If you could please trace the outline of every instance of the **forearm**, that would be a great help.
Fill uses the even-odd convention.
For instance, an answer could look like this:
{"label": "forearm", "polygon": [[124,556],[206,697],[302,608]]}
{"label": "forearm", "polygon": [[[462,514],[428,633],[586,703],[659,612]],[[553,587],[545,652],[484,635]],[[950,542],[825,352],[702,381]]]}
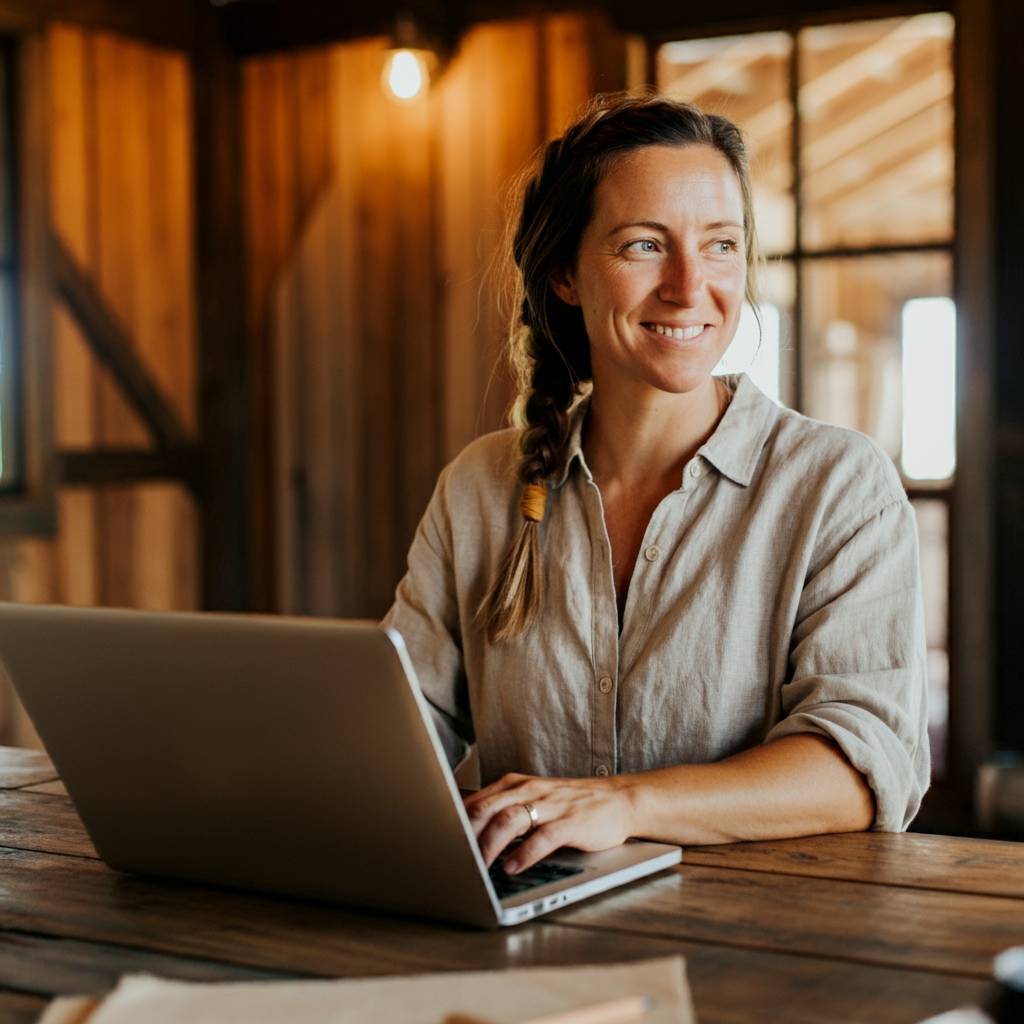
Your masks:
{"label": "forearm", "polygon": [[714,764],[683,765],[617,777],[631,809],[632,823],[630,831],[634,836],[688,845],[708,844],[862,830],[870,826],[874,818],[874,797],[867,783],[832,741],[816,734],[791,735],[751,749]]}

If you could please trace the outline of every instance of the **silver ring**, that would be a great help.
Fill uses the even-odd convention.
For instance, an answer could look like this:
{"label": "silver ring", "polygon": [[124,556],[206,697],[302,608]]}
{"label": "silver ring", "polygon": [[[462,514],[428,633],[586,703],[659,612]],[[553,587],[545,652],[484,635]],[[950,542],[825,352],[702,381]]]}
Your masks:
{"label": "silver ring", "polygon": [[531,825],[531,829],[535,827],[539,821],[539,814],[536,808],[531,803],[522,803],[520,806],[526,811],[530,819]]}

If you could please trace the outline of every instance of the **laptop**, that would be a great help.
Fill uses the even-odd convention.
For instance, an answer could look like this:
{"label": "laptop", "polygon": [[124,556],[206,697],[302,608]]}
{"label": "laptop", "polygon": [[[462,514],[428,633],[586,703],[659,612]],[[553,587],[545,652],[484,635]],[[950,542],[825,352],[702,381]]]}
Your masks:
{"label": "laptop", "polygon": [[115,870],[200,882],[489,927],[513,925],[676,864],[682,859],[679,847],[635,840],[600,853],[559,850],[536,869],[515,877],[485,866],[402,637],[371,622],[247,615],[174,613],[0,604],[0,657],[103,861]]}

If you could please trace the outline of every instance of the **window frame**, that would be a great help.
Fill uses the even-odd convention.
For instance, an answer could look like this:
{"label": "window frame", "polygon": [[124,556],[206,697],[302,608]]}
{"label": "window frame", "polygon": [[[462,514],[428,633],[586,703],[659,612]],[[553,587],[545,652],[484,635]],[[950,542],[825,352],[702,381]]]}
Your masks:
{"label": "window frame", "polygon": [[56,515],[51,328],[52,308],[49,266],[50,233],[49,220],[49,98],[45,32],[44,28],[0,24],[0,29],[11,42],[14,96],[13,166],[15,247],[14,292],[16,336],[12,341],[12,365],[18,375],[14,413],[19,417],[19,480],[0,492],[0,535],[53,536],[56,530]]}

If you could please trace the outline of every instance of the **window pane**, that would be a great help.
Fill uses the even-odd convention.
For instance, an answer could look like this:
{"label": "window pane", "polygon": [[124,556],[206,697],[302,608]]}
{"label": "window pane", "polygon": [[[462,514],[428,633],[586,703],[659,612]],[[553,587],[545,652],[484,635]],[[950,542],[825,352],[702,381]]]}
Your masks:
{"label": "window pane", "polygon": [[928,727],[933,763],[933,775],[944,775],[948,717],[948,688],[949,666],[947,629],[948,615],[948,506],[944,500],[923,499],[912,502],[917,518],[925,610],[929,687],[929,702]]}
{"label": "window pane", "polygon": [[[948,254],[927,254],[810,260],[803,269],[804,334],[803,361],[805,412],[813,417],[856,429],[873,437],[899,463],[904,433],[904,366],[902,350],[905,305],[915,299],[950,297],[951,266]],[[918,379],[908,382],[913,390],[920,391]],[[907,411],[916,416],[916,408]]]}
{"label": "window pane", "polygon": [[800,88],[803,243],[810,248],[947,240],[952,236],[953,186],[953,127],[952,16],[941,12],[912,17],[808,28],[799,34],[801,78]]}
{"label": "window pane", "polygon": [[789,97],[788,73],[792,41],[788,33],[776,32],[667,43],[657,53],[657,82],[660,93],[695,104],[705,111],[726,116],[741,128],[747,141],[754,187],[755,219],[764,253],[790,252],[793,244],[793,213],[791,156],[792,107]]}
{"label": "window pane", "polygon": [[750,306],[745,303],[736,335],[713,372],[719,374],[745,372],[761,390],[775,401],[788,405],[793,404],[794,352],[792,337],[792,313],[794,301],[794,273],[791,263],[779,262],[767,265],[759,276],[759,296],[760,326]]}
{"label": "window pane", "polygon": [[917,480],[940,480],[952,478],[955,466],[956,313],[953,300],[941,297],[911,299],[903,308],[901,337],[903,402],[901,466],[905,477]]}

